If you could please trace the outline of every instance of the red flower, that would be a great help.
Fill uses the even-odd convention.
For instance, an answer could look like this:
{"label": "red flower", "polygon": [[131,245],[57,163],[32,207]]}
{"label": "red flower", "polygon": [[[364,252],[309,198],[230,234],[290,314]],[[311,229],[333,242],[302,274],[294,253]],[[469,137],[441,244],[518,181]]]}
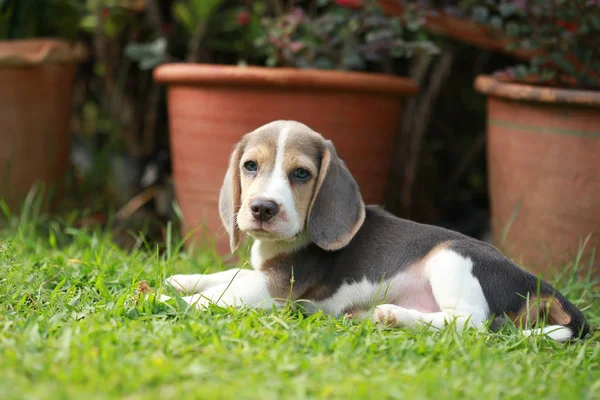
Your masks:
{"label": "red flower", "polygon": [[246,11],[241,11],[237,16],[237,23],[240,25],[245,25],[249,23],[250,21],[250,14]]}
{"label": "red flower", "polygon": [[565,29],[572,33],[576,32],[579,28],[579,24],[575,22],[573,22],[562,20],[556,20],[556,25]]}
{"label": "red flower", "polygon": [[353,9],[360,9],[364,6],[363,5],[361,0],[335,0],[335,4],[342,7],[345,7]]}
{"label": "red flower", "polygon": [[168,23],[161,23],[160,29],[161,27],[161,32],[166,35],[168,35],[171,31],[172,25]]}
{"label": "red flower", "polygon": [[100,12],[101,18],[105,19],[109,17],[111,13],[111,8],[109,7],[103,7]]}

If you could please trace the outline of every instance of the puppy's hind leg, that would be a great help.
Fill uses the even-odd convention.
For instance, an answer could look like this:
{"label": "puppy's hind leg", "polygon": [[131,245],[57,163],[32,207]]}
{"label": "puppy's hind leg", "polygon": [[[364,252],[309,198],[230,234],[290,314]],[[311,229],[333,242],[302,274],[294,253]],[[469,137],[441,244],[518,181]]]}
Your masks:
{"label": "puppy's hind leg", "polygon": [[425,313],[412,309],[408,309],[392,304],[383,304],[376,307],[373,314],[372,320],[377,323],[391,327],[418,328],[424,326],[429,326],[430,330],[435,329],[441,330],[448,324],[455,323],[456,328],[459,332],[468,327],[476,326],[471,323],[471,316],[459,314],[455,314],[449,310],[433,313]]}
{"label": "puppy's hind leg", "polygon": [[429,313],[404,308],[391,304],[386,304],[376,307],[373,317],[374,322],[395,326],[412,328],[426,324],[431,328],[443,329],[446,325],[454,322],[457,330],[461,331],[465,328],[470,327],[480,328],[489,316],[489,308],[479,282],[472,274],[473,263],[471,259],[463,256],[448,248],[443,247],[431,252],[425,260],[425,268],[424,272],[430,283],[434,299],[440,310],[439,312]]}

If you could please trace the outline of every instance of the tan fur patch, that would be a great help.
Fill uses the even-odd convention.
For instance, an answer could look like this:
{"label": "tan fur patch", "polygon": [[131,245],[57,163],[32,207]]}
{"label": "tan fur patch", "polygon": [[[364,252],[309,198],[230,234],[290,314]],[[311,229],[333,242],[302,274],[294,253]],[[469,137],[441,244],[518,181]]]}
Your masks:
{"label": "tan fur patch", "polygon": [[535,295],[529,296],[529,301],[524,300],[524,304],[518,312],[514,313],[507,313],[508,316],[517,327],[525,327],[527,324],[533,326],[540,320],[546,319],[547,324],[552,325],[568,325],[571,321],[571,316],[567,313],[562,304],[558,299],[546,296],[543,296],[539,298]]}
{"label": "tan fur patch", "polygon": [[[275,163],[277,147],[277,136],[276,132],[265,131],[258,134],[253,134],[249,135],[238,165],[241,188],[241,204],[246,205],[249,200],[248,195],[251,191],[255,192],[261,190],[267,183]],[[244,164],[248,161],[253,161],[257,162],[259,169],[259,173],[255,178],[251,178],[244,170]],[[249,189],[252,185],[252,190]]]}
{"label": "tan fur patch", "polygon": [[[315,143],[305,143],[303,147],[295,145],[294,141],[289,141],[285,149],[285,155],[284,168],[287,175],[292,174],[298,168],[303,168],[310,172],[311,178],[304,182],[295,182],[291,179],[291,186],[293,194],[296,212],[300,221],[302,221],[304,227],[307,219],[311,201],[313,196],[319,171],[319,153],[315,149]],[[305,135],[296,135],[300,137]]]}
{"label": "tan fur patch", "polygon": [[564,308],[562,303],[558,299],[554,298],[551,301],[548,317],[548,321],[550,324],[563,325],[568,325],[571,321],[571,317]]}
{"label": "tan fur patch", "polygon": [[450,241],[446,241],[440,243],[434,247],[420,259],[414,264],[420,264],[425,265],[429,259],[430,259],[441,251],[444,250],[448,249],[451,242]]}

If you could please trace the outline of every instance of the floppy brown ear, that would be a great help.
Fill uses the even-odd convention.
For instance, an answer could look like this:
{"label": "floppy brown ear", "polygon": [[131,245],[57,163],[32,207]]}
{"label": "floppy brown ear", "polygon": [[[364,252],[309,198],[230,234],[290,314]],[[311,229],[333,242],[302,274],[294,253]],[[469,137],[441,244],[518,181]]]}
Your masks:
{"label": "floppy brown ear", "polygon": [[232,253],[239,247],[241,234],[237,224],[237,213],[241,205],[241,185],[239,171],[239,166],[241,155],[241,145],[238,144],[231,155],[228,169],[224,178],[223,184],[220,191],[219,204],[219,211],[222,222],[230,238],[230,248]]}
{"label": "floppy brown ear", "polygon": [[346,246],[363,224],[365,217],[365,206],[357,184],[342,160],[337,155],[331,141],[326,141],[321,163],[321,166],[308,216],[308,232],[313,242],[321,248],[328,250],[337,250]]}

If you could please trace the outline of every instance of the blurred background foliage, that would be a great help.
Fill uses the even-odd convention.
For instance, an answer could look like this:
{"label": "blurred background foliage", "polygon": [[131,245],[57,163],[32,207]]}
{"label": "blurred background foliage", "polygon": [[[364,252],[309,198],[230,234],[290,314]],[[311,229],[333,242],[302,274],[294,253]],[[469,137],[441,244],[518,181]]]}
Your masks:
{"label": "blurred background foliage", "polygon": [[[487,236],[489,219],[485,164],[485,100],[472,89],[474,76],[505,68],[516,63],[511,57],[472,47],[420,29],[423,17],[419,12],[405,18],[406,29],[380,18],[379,11],[365,9],[356,15],[349,2],[341,13],[325,15],[331,20],[311,16],[312,7],[331,7],[347,2],[326,0],[289,2],[233,0],[0,0],[0,39],[57,36],[86,43],[90,50],[90,58],[80,65],[75,83],[72,122],[73,142],[71,156],[73,166],[68,185],[70,195],[63,205],[66,209],[83,209],[89,218],[80,223],[106,222],[106,209],[118,211],[147,188],[160,188],[164,201],[150,201],[136,211],[143,214],[132,224],[156,225],[157,232],[164,232],[164,223],[178,211],[173,209],[165,90],[152,81],[152,69],[165,62],[309,66],[375,71],[413,77],[421,87],[421,92],[407,108],[403,130],[400,134],[387,207],[399,215],[424,222],[440,224],[480,238]],[[361,37],[366,47],[357,42],[353,57],[340,62],[339,51],[323,37],[315,37],[315,27],[329,24],[327,29],[347,29],[349,18],[368,18],[374,25],[374,35]],[[300,37],[283,33],[282,28],[289,28],[289,15],[284,16],[278,7],[291,5],[300,7],[295,15],[294,29],[305,29]],[[420,2],[425,9],[453,12],[459,8],[458,1]],[[383,58],[369,47],[373,42],[395,47],[397,55],[410,57]],[[402,172],[414,168],[414,179],[408,183],[403,181]],[[354,38],[351,22],[346,34]]]}

